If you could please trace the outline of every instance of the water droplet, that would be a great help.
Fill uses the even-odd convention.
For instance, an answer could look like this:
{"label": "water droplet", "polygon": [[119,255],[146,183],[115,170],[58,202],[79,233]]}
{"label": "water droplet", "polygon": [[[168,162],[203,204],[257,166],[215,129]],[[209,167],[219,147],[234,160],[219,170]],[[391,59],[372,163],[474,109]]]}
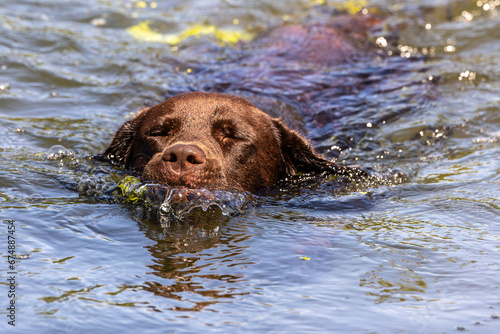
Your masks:
{"label": "water droplet", "polygon": [[448,45],[444,47],[444,51],[450,53],[455,51],[456,50],[455,46],[451,45]]}
{"label": "water droplet", "polygon": [[63,146],[59,145],[55,145],[50,148],[47,153],[47,159],[52,160],[57,160],[61,159],[65,157],[73,156],[75,155],[74,151],[67,149]]}

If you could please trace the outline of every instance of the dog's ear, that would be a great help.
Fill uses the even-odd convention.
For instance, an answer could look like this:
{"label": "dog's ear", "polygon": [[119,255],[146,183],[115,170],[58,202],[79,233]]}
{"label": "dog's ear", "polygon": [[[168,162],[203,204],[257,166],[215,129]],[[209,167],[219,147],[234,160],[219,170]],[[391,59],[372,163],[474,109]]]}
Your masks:
{"label": "dog's ear", "polygon": [[286,167],[286,171],[289,175],[293,175],[298,172],[315,173],[322,173],[326,172],[330,174],[352,176],[364,176],[366,173],[361,169],[340,165],[328,160],[317,154],[308,142],[299,134],[285,125],[278,119],[273,119],[272,121],[277,131],[278,142],[280,147],[281,155]]}
{"label": "dog's ear", "polygon": [[115,134],[108,148],[101,154],[96,156],[97,159],[119,164],[129,168],[132,163],[133,150],[138,128],[141,122],[142,117],[149,108],[148,108],[142,110],[131,119],[122,125]]}

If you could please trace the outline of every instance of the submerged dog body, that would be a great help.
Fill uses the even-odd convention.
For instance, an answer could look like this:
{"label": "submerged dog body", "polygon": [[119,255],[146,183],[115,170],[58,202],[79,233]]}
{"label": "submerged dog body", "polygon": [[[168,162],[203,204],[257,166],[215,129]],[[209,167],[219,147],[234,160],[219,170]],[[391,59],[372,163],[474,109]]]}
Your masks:
{"label": "submerged dog body", "polygon": [[142,110],[118,130],[110,145],[100,157],[106,160],[117,162],[139,173],[143,181],[153,181],[174,187],[205,188],[228,190],[238,190],[254,192],[270,187],[278,182],[299,171],[303,172],[320,173],[325,172],[343,174],[351,170],[347,167],[338,165],[317,155],[306,140],[297,133],[286,126],[278,119],[272,118],[243,98],[225,94],[196,92],[177,95],[159,104]]}

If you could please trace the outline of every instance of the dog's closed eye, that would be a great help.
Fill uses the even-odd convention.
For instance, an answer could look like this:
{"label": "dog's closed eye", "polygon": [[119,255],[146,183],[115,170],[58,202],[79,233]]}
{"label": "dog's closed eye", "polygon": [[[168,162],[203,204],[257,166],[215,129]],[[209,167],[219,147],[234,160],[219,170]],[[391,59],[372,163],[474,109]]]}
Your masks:
{"label": "dog's closed eye", "polygon": [[179,119],[171,118],[166,118],[160,123],[162,124],[155,125],[150,128],[148,128],[146,132],[148,137],[166,137],[171,136],[178,131],[181,127],[181,122]]}
{"label": "dog's closed eye", "polygon": [[245,135],[237,126],[233,121],[229,120],[219,120],[214,123],[212,127],[212,136],[225,148],[229,148],[233,145],[238,142],[245,141]]}

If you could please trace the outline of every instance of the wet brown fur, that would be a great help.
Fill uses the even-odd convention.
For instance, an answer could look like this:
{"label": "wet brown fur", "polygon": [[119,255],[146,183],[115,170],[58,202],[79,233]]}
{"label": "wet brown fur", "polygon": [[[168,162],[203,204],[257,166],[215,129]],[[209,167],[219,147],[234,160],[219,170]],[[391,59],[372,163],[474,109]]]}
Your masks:
{"label": "wet brown fur", "polygon": [[[143,181],[156,181],[162,184],[192,188],[205,188],[231,190],[256,191],[270,187],[279,181],[299,171],[320,173],[327,171],[331,173],[341,173],[348,167],[341,167],[319,156],[302,136],[290,129],[278,119],[272,118],[258,109],[245,99],[226,94],[194,92],[178,95],[152,107],[144,109],[120,128],[115,135],[110,145],[101,157],[105,159],[117,162],[139,173]],[[176,145],[184,145],[197,148],[203,152],[204,161],[178,173],[174,171],[165,160],[165,152]]]}
{"label": "wet brown fur", "polygon": [[[299,172],[342,174],[362,174],[361,171],[338,165],[319,156],[301,135],[287,127],[280,119],[272,118],[243,98],[219,93],[185,93],[168,99],[164,102],[141,111],[117,131],[110,145],[99,158],[116,162],[139,173],[144,181],[156,181],[165,185],[195,188],[205,187],[214,189],[256,191],[271,187],[279,181]],[[274,80],[266,80],[266,73],[282,76],[293,72],[267,71],[270,64],[297,63],[304,65],[331,65],[350,62],[362,55],[368,56],[376,53],[376,48],[367,39],[368,31],[379,22],[370,15],[339,16],[329,24],[287,25],[274,29],[268,35],[252,43],[255,52],[250,59],[245,60],[251,64],[267,64],[268,66],[249,66],[238,68],[236,74],[222,73],[223,78],[213,81],[215,86],[206,89],[219,92],[216,82],[224,82],[226,76],[235,79],[224,86],[237,90],[248,90],[268,84]],[[285,91],[297,89],[291,80],[279,80],[281,87],[276,88]],[[302,97],[307,97],[322,87],[308,85],[299,87],[303,88]],[[245,80],[240,79],[241,74],[245,76]]]}

